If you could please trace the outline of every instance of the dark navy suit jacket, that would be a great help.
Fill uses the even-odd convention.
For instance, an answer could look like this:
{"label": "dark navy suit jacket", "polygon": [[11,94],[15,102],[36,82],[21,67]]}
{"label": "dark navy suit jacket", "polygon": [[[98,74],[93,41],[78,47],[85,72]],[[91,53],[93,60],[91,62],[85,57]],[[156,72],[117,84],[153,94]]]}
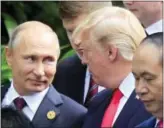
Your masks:
{"label": "dark navy suit jacket", "polygon": [[86,65],[82,65],[81,61],[77,55],[74,55],[60,62],[57,66],[57,71],[54,79],[52,83],[52,84],[56,86],[54,86],[56,90],[65,95],[69,97],[77,102],[81,104],[83,104],[83,100],[84,94],[85,83],[86,67],[87,67]]}
{"label": "dark navy suit jacket", "polygon": [[[142,122],[147,119],[152,115],[146,111],[142,102],[136,99],[136,94],[134,90],[133,92],[126,103],[119,115],[114,124],[113,128],[133,128]],[[94,98],[89,107],[89,109],[84,122],[83,128],[100,128],[101,126],[102,119],[104,115],[104,113],[110,102],[112,95],[112,91],[111,91],[107,89],[101,92]]]}
{"label": "dark navy suit jacket", "polygon": [[138,125],[136,128],[155,128],[156,120],[156,118],[154,117],[152,117],[147,120]]}
{"label": "dark navy suit jacket", "polygon": [[[83,122],[83,120],[87,111],[83,106],[77,103],[68,97],[65,96],[57,92],[55,88],[52,86],[51,86],[48,91],[46,95],[40,105],[32,121],[32,124],[37,128],[80,128]],[[10,86],[6,85],[2,87],[1,88],[1,99],[2,101],[4,97],[9,87]],[[47,114],[49,111],[53,111],[56,113],[56,117],[55,118],[51,120],[47,119]]]}

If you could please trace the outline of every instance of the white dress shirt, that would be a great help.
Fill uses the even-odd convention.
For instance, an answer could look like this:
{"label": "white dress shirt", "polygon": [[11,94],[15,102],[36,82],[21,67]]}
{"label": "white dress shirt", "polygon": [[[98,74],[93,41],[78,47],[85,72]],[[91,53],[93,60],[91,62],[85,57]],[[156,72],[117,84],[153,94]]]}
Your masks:
{"label": "white dress shirt", "polygon": [[157,119],[156,120],[155,128],[157,127],[158,123],[158,122],[161,120]]}
{"label": "white dress shirt", "polygon": [[134,77],[132,73],[130,73],[123,81],[120,85],[119,88],[120,91],[122,92],[123,96],[120,100],[118,107],[118,108],[115,115],[113,120],[112,125],[114,124],[118,116],[126,103],[130,96],[134,90],[135,88],[135,81]]}
{"label": "white dress shirt", "polygon": [[148,27],[146,29],[146,33],[147,31],[148,35],[150,35],[154,33],[161,32],[163,32],[163,26],[162,28],[163,24],[163,20],[162,19],[154,23]]}
{"label": "white dress shirt", "polygon": [[32,121],[35,114],[37,110],[40,105],[40,104],[48,91],[49,87],[44,90],[44,91],[32,94],[33,95],[24,96],[20,96],[15,89],[13,85],[13,82],[12,82],[10,87],[7,92],[2,102],[2,107],[8,106],[12,106],[15,107],[13,101],[15,98],[20,97],[24,99],[26,101],[27,105],[28,106],[25,106],[22,110],[25,115],[31,120],[29,121]]}
{"label": "white dress shirt", "polygon": [[[85,79],[85,83],[84,87],[85,85],[84,92],[83,102],[84,104],[88,93],[88,92],[90,84],[90,79],[91,75],[88,69],[88,67],[87,67]],[[98,92],[99,92],[105,89],[104,87],[100,86],[98,86]]]}

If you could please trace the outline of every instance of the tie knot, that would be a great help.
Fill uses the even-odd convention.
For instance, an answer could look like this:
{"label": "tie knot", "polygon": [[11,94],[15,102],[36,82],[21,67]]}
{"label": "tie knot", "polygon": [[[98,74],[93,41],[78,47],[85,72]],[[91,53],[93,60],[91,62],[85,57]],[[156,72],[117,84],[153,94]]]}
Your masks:
{"label": "tie knot", "polygon": [[92,78],[90,80],[90,86],[94,86],[96,84]]}
{"label": "tie knot", "polygon": [[157,128],[163,128],[163,120],[160,120],[157,125]]}
{"label": "tie knot", "polygon": [[19,97],[15,99],[14,102],[15,105],[18,110],[21,110],[27,105],[25,100],[22,98]]}

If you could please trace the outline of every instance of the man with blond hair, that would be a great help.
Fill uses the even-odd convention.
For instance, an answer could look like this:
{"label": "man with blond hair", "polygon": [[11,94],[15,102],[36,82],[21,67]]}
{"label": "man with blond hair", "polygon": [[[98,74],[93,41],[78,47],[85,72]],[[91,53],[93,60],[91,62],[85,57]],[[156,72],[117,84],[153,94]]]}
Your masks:
{"label": "man with blond hair", "polygon": [[[85,105],[86,107],[88,106],[90,101],[94,95],[104,89],[105,88],[96,85],[96,89],[93,84],[90,73],[89,72],[86,65],[82,65],[80,59],[78,55],[74,55],[59,63],[57,67],[57,71],[56,76],[53,83],[54,83],[55,88],[60,92],[68,96],[81,104]],[[74,30],[85,18],[88,14],[94,11],[103,7],[108,7],[112,6],[112,5],[111,1],[106,2],[96,1],[98,2],[88,1],[61,1],[59,5],[59,9],[61,20],[62,18],[63,25],[67,33],[67,35],[72,46],[72,41],[71,37]],[[95,88],[95,91],[92,91],[92,88]]]}
{"label": "man with blond hair", "polygon": [[30,21],[18,25],[11,36],[8,47],[6,49],[6,56],[8,65],[11,67],[13,77],[12,82],[7,85],[1,87],[1,91],[2,107],[10,106],[24,113],[27,117],[33,124],[37,128],[56,128],[63,127],[76,128],[80,126],[87,111],[82,105],[80,105],[66,96],[62,95],[63,94],[58,93],[51,83],[53,79],[56,72],[56,66],[60,53],[59,43],[58,38],[54,31],[47,25],[37,21]]}
{"label": "man with blond hair", "polygon": [[90,71],[95,82],[107,88],[107,89],[97,95],[92,101],[90,105],[89,110],[84,123],[83,128],[101,128],[99,127],[106,128],[110,127],[123,128],[133,128],[141,122],[151,116],[145,109],[143,103],[136,99],[135,86],[135,80],[133,75],[131,71],[132,67],[132,61],[135,51],[139,45],[141,41],[146,35],[143,28],[137,18],[129,11],[125,9],[117,7],[107,7],[98,10],[89,15],[75,30],[73,34],[73,46],[78,53],[83,63],[88,65],[89,71]]}

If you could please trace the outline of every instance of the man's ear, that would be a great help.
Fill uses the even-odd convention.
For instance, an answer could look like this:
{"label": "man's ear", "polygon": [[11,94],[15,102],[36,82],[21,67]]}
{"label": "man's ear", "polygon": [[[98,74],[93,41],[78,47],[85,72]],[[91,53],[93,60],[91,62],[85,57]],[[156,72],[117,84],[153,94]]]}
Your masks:
{"label": "man's ear", "polygon": [[112,45],[108,46],[108,57],[110,61],[114,61],[117,57],[118,52],[118,48],[117,48]]}
{"label": "man's ear", "polygon": [[5,52],[6,60],[8,64],[9,67],[11,67],[13,55],[12,54],[12,49],[7,47],[5,47]]}

